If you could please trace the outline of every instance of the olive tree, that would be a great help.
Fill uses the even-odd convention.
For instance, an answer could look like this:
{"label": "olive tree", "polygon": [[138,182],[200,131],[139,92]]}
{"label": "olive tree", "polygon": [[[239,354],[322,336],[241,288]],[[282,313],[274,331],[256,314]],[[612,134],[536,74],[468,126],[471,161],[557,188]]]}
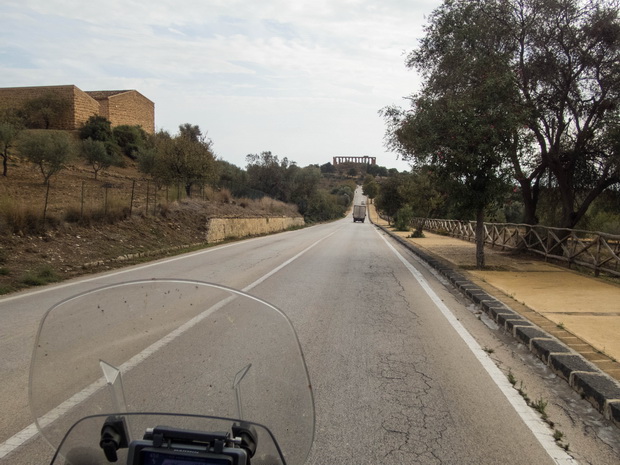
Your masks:
{"label": "olive tree", "polygon": [[0,155],[3,161],[3,176],[7,177],[9,155],[9,151],[14,145],[17,139],[19,132],[18,128],[13,124],[9,122],[0,122]]}
{"label": "olive tree", "polygon": [[21,155],[38,167],[44,179],[44,184],[48,184],[51,177],[59,172],[66,167],[73,157],[73,145],[67,133],[60,131],[42,131],[33,133],[22,133],[19,145]]}
{"label": "olive tree", "polygon": [[104,142],[90,139],[88,139],[81,141],[80,150],[80,154],[87,164],[91,166],[94,172],[94,178],[97,179],[99,172],[119,163],[119,157],[114,153],[109,153]]}
{"label": "olive tree", "polygon": [[218,176],[218,166],[212,148],[212,142],[207,139],[197,140],[182,133],[173,137],[165,132],[160,132],[155,137],[155,149],[147,150],[139,156],[139,166],[142,171],[151,175],[159,185],[171,185],[177,183],[183,186],[187,196],[191,197],[192,187],[196,185],[203,186],[210,182],[216,181]]}

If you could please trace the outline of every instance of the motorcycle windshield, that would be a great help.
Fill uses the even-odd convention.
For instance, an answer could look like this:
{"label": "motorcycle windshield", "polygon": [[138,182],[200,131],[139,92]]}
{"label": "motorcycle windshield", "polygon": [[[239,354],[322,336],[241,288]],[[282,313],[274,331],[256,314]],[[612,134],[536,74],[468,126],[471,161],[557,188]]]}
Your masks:
{"label": "motorcycle windshield", "polygon": [[305,363],[295,331],[285,314],[266,302],[230,288],[201,282],[181,280],[145,280],[116,284],[83,293],[60,302],[47,311],[39,328],[32,359],[29,388],[30,403],[35,422],[41,433],[58,452],[54,460],[60,463],[108,463],[99,443],[102,425],[110,414],[124,414],[130,440],[142,439],[146,430],[160,425],[202,431],[229,431],[235,420],[257,423],[258,445],[252,464],[269,463],[303,464],[308,454],[314,437],[314,404]]}

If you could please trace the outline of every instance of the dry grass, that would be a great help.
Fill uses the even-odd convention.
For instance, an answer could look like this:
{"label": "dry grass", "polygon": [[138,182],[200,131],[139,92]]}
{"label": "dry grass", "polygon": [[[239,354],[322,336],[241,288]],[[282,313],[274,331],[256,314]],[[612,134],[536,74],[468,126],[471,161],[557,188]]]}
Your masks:
{"label": "dry grass", "polygon": [[173,188],[156,190],[153,184],[141,178],[135,167],[114,168],[103,174],[95,182],[92,171],[82,166],[73,166],[53,178],[46,208],[46,189],[39,174],[27,163],[13,160],[9,166],[8,177],[0,177],[0,295],[31,285],[38,285],[87,273],[126,265],[132,261],[118,261],[119,257],[133,256],[152,257],[162,256],[182,247],[204,245],[207,219],[214,217],[299,216],[296,207],[269,199],[257,200],[234,198],[228,190],[205,189],[191,198],[178,198],[183,192]]}

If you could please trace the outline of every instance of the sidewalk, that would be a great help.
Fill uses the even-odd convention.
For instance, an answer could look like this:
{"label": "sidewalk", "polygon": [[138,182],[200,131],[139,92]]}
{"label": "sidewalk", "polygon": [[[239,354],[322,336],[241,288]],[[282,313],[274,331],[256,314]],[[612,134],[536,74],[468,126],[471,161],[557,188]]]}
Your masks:
{"label": "sidewalk", "polygon": [[[458,279],[466,278],[467,286],[453,280],[464,292],[468,286],[474,289],[469,296],[481,302],[484,310],[497,321],[530,347],[541,359],[573,385],[575,376],[593,372],[597,369],[578,359],[565,372],[560,366],[562,357],[577,359],[575,352],[613,379],[602,390],[607,392],[592,394],[603,396],[606,400],[600,399],[601,411],[607,410],[606,401],[616,400],[614,409],[620,414],[620,315],[620,286],[602,279],[587,276],[568,269],[545,262],[536,257],[512,254],[498,249],[485,248],[486,269],[482,271],[475,269],[475,243],[424,231],[425,238],[409,238],[410,232],[397,232],[379,217],[372,203],[369,207],[369,216],[371,221],[397,238],[423,258],[431,258],[436,266],[452,270]],[[494,307],[501,304],[534,325],[528,329],[518,323],[510,322],[509,317],[502,318]],[[489,304],[485,299],[494,299],[500,303]],[[476,292],[487,296],[477,299]]]}

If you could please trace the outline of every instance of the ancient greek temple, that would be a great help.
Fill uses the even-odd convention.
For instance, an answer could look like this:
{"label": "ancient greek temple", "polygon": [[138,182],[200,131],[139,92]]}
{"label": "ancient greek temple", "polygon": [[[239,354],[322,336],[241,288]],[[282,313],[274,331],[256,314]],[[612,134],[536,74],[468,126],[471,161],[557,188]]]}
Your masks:
{"label": "ancient greek temple", "polygon": [[347,163],[363,164],[376,165],[376,157],[362,156],[338,156],[333,158],[333,166],[340,164]]}

